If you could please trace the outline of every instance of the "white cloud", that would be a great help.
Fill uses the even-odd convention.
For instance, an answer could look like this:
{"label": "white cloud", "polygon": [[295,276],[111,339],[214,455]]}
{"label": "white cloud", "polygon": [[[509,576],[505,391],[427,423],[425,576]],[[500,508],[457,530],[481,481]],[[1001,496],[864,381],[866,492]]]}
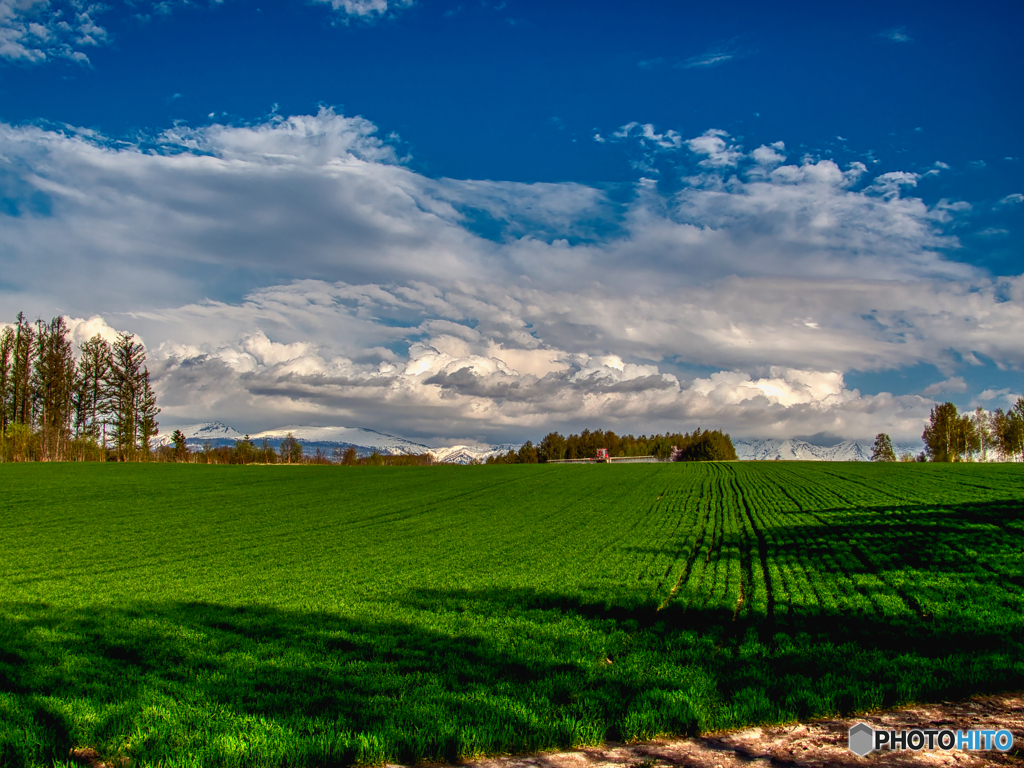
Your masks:
{"label": "white cloud", "polygon": [[704,68],[711,67],[726,63],[734,58],[734,54],[724,52],[714,51],[690,58],[682,66],[685,68],[693,68],[697,67]]}
{"label": "white cloud", "polygon": [[1016,205],[1024,202],[1024,194],[1020,193],[1012,193],[1000,199],[996,205],[996,207],[1004,207]]}
{"label": "white cloud", "polygon": [[[285,419],[358,424],[424,437],[501,439],[505,436],[536,437],[535,429],[595,422],[631,429],[714,423],[744,435],[780,436],[828,431],[867,438],[881,430],[915,439],[933,401],[913,396],[867,395],[846,388],[837,364],[887,367],[919,359],[941,360],[947,347],[983,349],[987,339],[1014,347],[1017,361],[1024,359],[1020,342],[1006,333],[1022,320],[1019,308],[971,296],[986,316],[960,319],[967,303],[947,296],[935,306],[935,286],[860,285],[859,297],[851,300],[852,283],[840,282],[826,295],[807,297],[792,311],[793,285],[734,279],[696,291],[674,291],[639,302],[610,288],[577,294],[477,284],[438,290],[424,286],[358,286],[305,282],[256,292],[243,305],[195,305],[133,319],[150,336],[201,328],[207,339],[188,348],[167,346],[156,350],[159,391],[169,393],[167,417],[247,420],[270,411]],[[720,366],[719,372],[687,383],[665,366],[673,358]],[[426,321],[398,330],[381,318],[397,306]],[[366,350],[400,339],[405,352],[392,360],[369,359]],[[960,391],[960,379],[954,377],[925,392]],[[750,375],[769,359],[787,361],[761,375]],[[933,324],[942,330],[932,338],[924,335]],[[880,306],[890,307],[885,314],[867,309]],[[267,329],[254,337],[251,327]]]}
{"label": "white cloud", "polygon": [[926,387],[923,391],[924,396],[932,397],[941,393],[963,393],[967,391],[967,384],[964,378],[960,376],[955,376],[943,381],[934,383]]}
{"label": "white cloud", "polygon": [[677,68],[684,69],[707,69],[719,66],[743,55],[731,42],[730,44],[714,48],[702,54],[691,57],[685,61],[676,65]]}
{"label": "white cloud", "polygon": [[[98,3],[89,4],[78,0],[0,0],[0,59],[25,64],[35,64],[63,60],[89,65],[88,48],[110,44],[111,37],[106,29],[96,19],[114,9],[114,5]],[[371,22],[394,11],[410,7],[414,0],[314,0],[314,2],[329,4],[344,21],[350,18]],[[177,7],[190,4],[190,0],[137,0],[129,4],[138,18],[167,15]]]}
{"label": "white cloud", "polygon": [[774,148],[764,145],[762,145],[751,152],[750,156],[760,165],[770,168],[774,167],[782,163],[786,160],[786,155]]}
{"label": "white cloud", "polygon": [[1009,388],[996,389],[987,389],[983,391],[972,401],[971,406],[975,407],[980,403],[987,403],[991,406],[1002,407],[1007,410],[1015,405],[1020,398],[1024,397],[1020,392],[1015,392]]}
{"label": "white cloud", "polygon": [[19,63],[38,63],[55,59],[64,59],[88,64],[88,56],[80,49],[108,43],[107,31],[94,22],[93,15],[107,10],[102,6],[87,6],[66,0],[0,0],[0,58]]}
{"label": "white cloud", "polygon": [[913,187],[917,185],[918,174],[905,172],[891,172],[880,175],[874,179],[874,187],[883,194],[891,196],[900,194],[900,188],[907,186]]}
{"label": "white cloud", "polygon": [[913,38],[909,36],[905,27],[895,27],[883,31],[879,33],[879,36],[892,42],[899,43],[905,43],[912,42]]}
{"label": "white cloud", "polygon": [[[118,331],[112,327],[99,315],[94,315],[87,319],[67,317],[66,320],[73,345],[76,350],[87,341],[97,335],[111,343],[117,340]],[[141,339],[137,339],[141,343],[145,344]]]}
{"label": "white cloud", "polygon": [[[166,420],[220,418],[244,429],[295,421],[368,426],[411,436],[486,439],[536,437],[539,429],[602,424],[632,431],[719,425],[738,435],[779,436],[825,432],[868,438],[879,431],[914,439],[932,402],[922,397],[863,393],[845,387],[845,371],[881,371],[925,362],[948,370],[978,354],[1005,366],[1024,366],[1024,277],[995,278],[943,256],[959,244],[945,229],[971,206],[943,201],[931,207],[912,195],[917,176],[893,171],[870,178],[860,162],[842,168],[829,159],[787,163],[781,141],[748,152],[721,130],[690,139],[637,122],[623,127],[623,136],[688,159],[699,170],[676,194],[664,195],[648,182],[612,194],[590,186],[428,179],[406,168],[370,122],[324,111],[251,126],[178,129],[152,138],[156,153],[85,131],[0,126],[0,164],[17,216],[6,216],[0,231],[0,267],[9,286],[0,293],[0,310],[5,318],[61,306],[87,337],[96,329],[129,328],[147,341]],[[714,370],[690,381],[683,371]]]}
{"label": "white cloud", "polygon": [[658,134],[652,124],[641,124],[637,122],[630,122],[612,134],[613,138],[623,139],[630,137],[636,138],[643,144],[662,149],[679,149],[683,143],[682,137],[677,132],[670,130]]}
{"label": "white cloud", "polygon": [[998,227],[988,227],[981,230],[976,233],[978,236],[986,238],[1001,238],[1009,235],[1011,233],[1006,228]]}
{"label": "white cloud", "polygon": [[693,153],[703,156],[700,165],[704,167],[715,168],[730,166],[735,166],[743,155],[742,149],[737,145],[726,141],[729,137],[728,132],[717,129],[710,129],[700,136],[689,140],[685,143]]}
{"label": "white cloud", "polygon": [[[867,396],[846,388],[840,372],[773,368],[767,376],[753,377],[743,371],[725,370],[687,384],[653,364],[630,363],[618,355],[593,355],[555,350],[511,350],[491,345],[488,353],[480,354],[482,345],[445,335],[411,343],[404,362],[361,365],[345,357],[296,349],[302,354],[284,361],[258,360],[254,355],[239,361],[245,341],[209,352],[162,350],[155,364],[165,417],[180,420],[216,417],[256,429],[253,414],[274,413],[279,421],[293,417],[306,422],[361,423],[421,437],[495,439],[538,436],[537,431],[558,428],[576,429],[597,422],[616,429],[677,429],[684,425],[714,423],[738,434],[779,436],[827,430],[864,438],[884,429],[903,437],[916,438],[932,402],[915,397]],[[508,363],[516,356],[548,361],[547,370],[523,371]]]}
{"label": "white cloud", "polygon": [[314,0],[315,2],[328,3],[334,9],[350,16],[367,20],[381,17],[392,11],[410,7],[414,0]]}

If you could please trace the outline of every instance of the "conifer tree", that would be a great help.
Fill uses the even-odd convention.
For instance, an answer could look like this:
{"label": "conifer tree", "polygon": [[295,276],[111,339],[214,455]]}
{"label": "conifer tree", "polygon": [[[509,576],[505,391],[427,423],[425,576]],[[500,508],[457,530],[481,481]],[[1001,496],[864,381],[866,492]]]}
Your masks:
{"label": "conifer tree", "polygon": [[543,462],[565,459],[567,450],[567,442],[564,436],[557,432],[552,432],[545,436],[542,440],[538,448],[539,460]]}
{"label": "conifer tree", "polygon": [[139,457],[140,412],[143,396],[143,384],[145,353],[141,345],[135,341],[132,334],[119,333],[112,347],[111,363],[105,381],[104,406],[111,428],[111,438],[119,461],[136,461]]}
{"label": "conifer tree", "polygon": [[0,333],[0,441],[2,441],[7,431],[11,416],[10,405],[10,394],[12,379],[12,366],[14,354],[15,338],[13,329],[7,325]]}
{"label": "conifer tree", "polygon": [[160,411],[156,403],[156,397],[151,385],[148,368],[143,367],[141,376],[139,405],[136,420],[138,427],[138,443],[141,449],[143,459],[148,461],[151,451],[151,440],[159,434],[158,424],[156,418]]}
{"label": "conifer tree", "polygon": [[172,434],[171,438],[174,448],[174,456],[176,462],[187,461],[188,454],[187,439],[183,432],[179,429],[175,429]]}
{"label": "conifer tree", "polygon": [[891,439],[889,435],[885,433],[879,433],[875,439],[871,457],[871,461],[881,461],[892,462],[896,461],[896,455],[893,448]]}
{"label": "conifer tree", "polygon": [[26,321],[23,313],[18,313],[13,352],[10,393],[10,423],[30,426],[33,422],[32,379],[35,333],[31,324]]}
{"label": "conifer tree", "polygon": [[45,460],[62,460],[66,458],[67,447],[71,434],[74,394],[77,372],[67,325],[63,317],[56,317],[48,324],[41,321],[37,322],[35,364],[31,379],[39,432],[41,457]]}
{"label": "conifer tree", "polygon": [[109,410],[106,403],[108,392],[108,376],[111,363],[112,350],[110,344],[97,334],[80,346],[79,375],[75,407],[75,432],[77,436],[90,438],[102,444],[105,440],[104,415]]}

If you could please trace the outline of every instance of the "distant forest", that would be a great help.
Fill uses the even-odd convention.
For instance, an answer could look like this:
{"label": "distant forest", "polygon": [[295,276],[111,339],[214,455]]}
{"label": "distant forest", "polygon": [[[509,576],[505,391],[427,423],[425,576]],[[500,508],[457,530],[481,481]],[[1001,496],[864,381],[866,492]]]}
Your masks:
{"label": "distant forest", "polygon": [[419,454],[385,455],[375,451],[366,456],[359,456],[355,447],[336,447],[327,452],[318,447],[308,453],[301,442],[289,432],[276,448],[265,438],[256,443],[247,435],[230,446],[215,447],[208,443],[198,450],[190,449],[185,435],[178,429],[171,434],[171,445],[161,447],[156,453],[158,460],[188,463],[215,464],[298,464],[360,466],[428,466],[434,464],[433,457],[428,453]]}
{"label": "distant forest", "polygon": [[20,312],[14,325],[0,331],[0,461],[141,461],[150,458],[151,442],[158,432],[156,396],[151,386],[145,351],[132,334],[118,334],[113,345],[97,334],[75,350],[64,317],[30,323]]}
{"label": "distant forest", "polygon": [[609,457],[628,457],[653,456],[659,459],[681,461],[719,461],[736,460],[737,456],[729,435],[717,430],[704,432],[698,428],[694,432],[647,436],[619,435],[612,431],[593,430],[585,429],[579,434],[572,434],[566,437],[557,432],[548,433],[535,447],[529,440],[517,451],[510,451],[505,454],[488,458],[486,463],[544,463],[554,460],[595,458],[598,448],[607,448]]}

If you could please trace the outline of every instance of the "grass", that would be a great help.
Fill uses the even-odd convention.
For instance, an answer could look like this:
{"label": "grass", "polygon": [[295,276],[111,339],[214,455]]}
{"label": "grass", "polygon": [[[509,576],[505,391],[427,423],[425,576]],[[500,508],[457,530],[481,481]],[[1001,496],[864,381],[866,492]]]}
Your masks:
{"label": "grass", "polygon": [[129,757],[133,766],[321,766],[440,760],[701,732],[1017,688],[1024,682],[1024,476],[1019,465],[728,464],[378,468],[0,464],[0,765],[61,765],[71,748],[93,747],[107,760]]}

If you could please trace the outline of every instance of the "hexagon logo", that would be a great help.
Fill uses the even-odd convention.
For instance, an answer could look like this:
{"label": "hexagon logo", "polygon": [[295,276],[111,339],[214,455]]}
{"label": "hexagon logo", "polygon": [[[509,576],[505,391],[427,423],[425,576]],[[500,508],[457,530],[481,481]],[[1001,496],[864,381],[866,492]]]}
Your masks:
{"label": "hexagon logo", "polygon": [[865,723],[858,723],[849,729],[848,734],[848,749],[859,756],[865,756],[874,750],[874,729]]}

